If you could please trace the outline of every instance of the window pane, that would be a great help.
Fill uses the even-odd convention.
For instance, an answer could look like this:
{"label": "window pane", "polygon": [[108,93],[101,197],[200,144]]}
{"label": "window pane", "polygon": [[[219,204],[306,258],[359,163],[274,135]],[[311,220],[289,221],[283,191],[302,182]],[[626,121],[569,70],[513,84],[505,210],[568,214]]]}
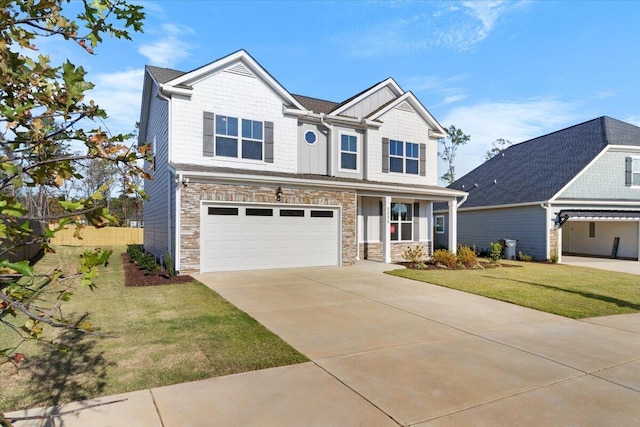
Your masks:
{"label": "window pane", "polygon": [[346,151],[348,151],[349,146],[349,142],[348,135],[342,135],[341,138],[341,150]]}
{"label": "window pane", "polygon": [[399,215],[399,203],[392,203],[391,206],[391,220],[394,221],[398,221]]}
{"label": "window pane", "polygon": [[233,117],[227,117],[227,135],[232,136],[238,136],[238,119]]}
{"label": "window pane", "polygon": [[356,170],[356,158],[357,158],[356,154],[345,153],[341,153],[341,168],[343,169],[347,169]]}
{"label": "window pane", "polygon": [[252,121],[243,119],[242,122],[242,137],[245,138],[252,138]]}
{"label": "window pane", "polygon": [[391,222],[390,227],[391,240],[396,240],[396,242],[399,238],[399,223],[392,223]]}
{"label": "window pane", "polygon": [[246,211],[246,216],[273,216],[273,209],[263,208],[247,208]]}
{"label": "window pane", "polygon": [[349,150],[354,153],[357,152],[357,138],[354,136],[350,136],[349,139]]}
{"label": "window pane", "polygon": [[400,209],[401,221],[408,221],[412,220],[412,206],[408,204],[404,203],[400,204]]}
{"label": "window pane", "polygon": [[236,157],[238,156],[237,149],[237,139],[224,137],[216,137],[216,156]]}
{"label": "window pane", "polygon": [[305,217],[304,210],[290,209],[289,209],[281,209],[280,212],[280,216],[283,217]]}
{"label": "window pane", "polygon": [[419,156],[419,149],[418,144],[406,142],[407,150],[407,157],[418,158]]}
{"label": "window pane", "polygon": [[418,174],[418,160],[407,159],[406,162],[406,173],[409,174]]}
{"label": "window pane", "polygon": [[640,172],[640,159],[633,159],[632,162],[632,171],[636,172]]}
{"label": "window pane", "polygon": [[401,141],[391,140],[390,143],[390,155],[401,156],[403,156],[403,142]]}
{"label": "window pane", "polygon": [[635,186],[640,186],[640,173],[634,173],[632,177],[632,185]]}
{"label": "window pane", "polygon": [[403,159],[398,157],[390,157],[389,162],[390,160],[389,168],[391,172],[398,172],[402,173],[403,171]]}
{"label": "window pane", "polygon": [[227,135],[227,117],[218,115],[216,117],[216,134],[225,135]]}
{"label": "window pane", "polygon": [[256,141],[242,140],[242,158],[258,160],[262,160],[262,142]]}
{"label": "window pane", "polygon": [[409,241],[413,240],[412,231],[412,223],[402,223],[401,226],[401,240],[405,241]]}
{"label": "window pane", "polygon": [[262,140],[263,138],[263,129],[262,122],[260,121],[253,121],[253,138]]}
{"label": "window pane", "polygon": [[208,215],[218,215],[233,216],[237,216],[238,214],[238,208],[216,207],[209,207],[208,210]]}

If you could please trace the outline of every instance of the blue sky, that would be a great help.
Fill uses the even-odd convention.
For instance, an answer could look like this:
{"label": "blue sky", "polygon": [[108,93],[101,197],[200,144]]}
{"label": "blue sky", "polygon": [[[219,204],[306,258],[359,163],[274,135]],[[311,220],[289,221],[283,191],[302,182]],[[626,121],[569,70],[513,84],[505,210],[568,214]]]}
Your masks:
{"label": "blue sky", "polygon": [[55,60],[67,56],[84,65],[96,87],[92,97],[112,116],[106,124],[112,132],[130,131],[138,119],[144,64],[148,64],[187,71],[244,48],[291,93],[339,102],[390,76],[405,90],[412,91],[444,127],[454,124],[472,137],[468,144],[460,149],[456,161],[457,178],[479,165],[492,142],[500,137],[516,143],[604,115],[640,125],[640,1],[524,1],[440,2],[402,1],[294,2],[156,1],[143,3],[147,13],[144,34],[134,34],[132,43],[108,39],[91,58],[71,46],[55,43],[45,46]]}

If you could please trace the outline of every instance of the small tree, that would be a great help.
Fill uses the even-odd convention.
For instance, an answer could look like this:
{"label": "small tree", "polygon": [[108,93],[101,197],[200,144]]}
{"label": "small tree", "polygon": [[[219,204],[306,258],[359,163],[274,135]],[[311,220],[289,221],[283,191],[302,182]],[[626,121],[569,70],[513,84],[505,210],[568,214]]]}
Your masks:
{"label": "small tree", "polygon": [[494,157],[498,155],[502,155],[507,148],[512,145],[511,141],[500,138],[495,140],[492,144],[492,148],[486,152],[484,159],[489,160]]}
{"label": "small tree", "polygon": [[[97,227],[108,225],[113,219],[104,202],[104,185],[79,198],[64,193],[65,186],[72,180],[84,178],[78,162],[97,160],[113,166],[129,177],[148,176],[138,165],[138,159],[148,156],[145,150],[135,151],[127,143],[128,135],[109,136],[102,128],[93,128],[93,119],[106,118],[106,114],[94,101],[85,99],[85,93],[95,85],[85,80],[86,70],[68,61],[57,65],[52,65],[49,56],[39,53],[36,44],[47,38],[59,38],[70,42],[91,55],[106,35],[130,40],[129,31],[141,31],[144,16],[141,6],[130,5],[124,0],[81,0],[78,14],[74,16],[62,9],[70,4],[67,0],[0,0],[0,156],[0,324],[16,332],[21,340],[16,346],[0,345],[0,363],[17,363],[24,357],[16,351],[25,339],[40,339],[45,325],[79,331],[92,329],[85,315],[75,319],[64,318],[59,306],[71,296],[71,287],[78,283],[91,287],[99,265],[105,264],[111,251],[88,251],[79,259],[78,275],[64,278],[59,271],[37,276],[28,260],[16,257],[17,250],[27,244],[38,244],[46,251],[53,251],[47,240],[64,227],[86,222]],[[67,148],[71,142],[83,145],[83,152],[71,154]],[[126,194],[140,190],[128,179],[123,189]],[[35,195],[37,208],[27,209],[26,199]],[[52,225],[36,232],[35,223],[44,223]]]}
{"label": "small tree", "polygon": [[447,172],[440,178],[451,185],[455,180],[455,170],[454,163],[458,148],[461,146],[466,144],[470,139],[469,135],[464,134],[462,130],[457,128],[452,124],[447,130],[448,138],[440,139],[439,142],[442,146],[442,151],[438,153],[440,157],[447,162]]}

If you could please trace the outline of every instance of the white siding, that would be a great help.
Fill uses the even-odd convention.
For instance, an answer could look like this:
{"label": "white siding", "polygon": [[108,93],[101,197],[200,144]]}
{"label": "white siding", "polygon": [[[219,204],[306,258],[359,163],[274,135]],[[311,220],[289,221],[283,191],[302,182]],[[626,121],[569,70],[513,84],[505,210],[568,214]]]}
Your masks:
{"label": "white siding", "polygon": [[398,97],[387,87],[384,87],[368,96],[350,108],[344,111],[341,115],[356,117],[365,117],[382,106]]}
{"label": "white siding", "polygon": [[[172,162],[224,167],[236,167],[244,169],[264,170],[293,173],[297,173],[297,119],[293,117],[285,117],[282,112],[283,100],[265,82],[258,78],[225,71],[221,71],[193,84],[192,98],[174,96],[172,106]],[[203,112],[210,112],[217,114],[260,121],[274,122],[274,164],[257,161],[203,156]]]}
{"label": "white siding", "polygon": [[[417,113],[395,108],[383,115],[380,119],[384,124],[377,130],[369,130],[367,143],[368,159],[367,163],[369,180],[385,182],[424,185],[438,185],[437,156],[437,140],[429,138],[429,126]],[[387,138],[421,144],[426,144],[426,176],[396,173],[382,173],[382,138]]]}
{"label": "white siding", "polygon": [[147,143],[151,143],[155,140],[155,170],[152,171],[153,179],[144,181],[144,189],[149,198],[143,205],[144,231],[144,245],[145,249],[158,257],[163,256],[170,249],[169,240],[170,236],[169,227],[169,213],[168,206],[170,189],[168,185],[169,174],[168,169],[168,102],[152,95],[156,93],[157,85],[152,85],[149,112],[149,119],[146,129]]}

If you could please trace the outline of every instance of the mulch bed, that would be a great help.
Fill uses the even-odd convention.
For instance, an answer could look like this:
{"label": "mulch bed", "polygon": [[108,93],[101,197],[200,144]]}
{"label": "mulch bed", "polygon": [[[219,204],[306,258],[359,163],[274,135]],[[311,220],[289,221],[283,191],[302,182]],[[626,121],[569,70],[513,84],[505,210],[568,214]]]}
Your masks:
{"label": "mulch bed", "polygon": [[[513,267],[518,268],[522,267],[522,265],[509,264],[501,263],[497,263],[497,264],[485,261],[478,261],[478,263],[482,269],[503,268],[509,268]],[[450,269],[441,265],[434,264],[427,261],[424,266],[421,270],[439,270],[437,271],[446,270],[462,270],[465,268],[458,268]],[[411,268],[410,263],[406,262],[396,262],[396,264],[405,266],[407,268]]]}
{"label": "mulch bed", "polygon": [[182,275],[173,277],[169,277],[166,271],[162,271],[154,275],[150,275],[147,271],[140,268],[134,263],[130,259],[127,253],[122,254],[123,262],[123,266],[125,274],[125,287],[135,287],[152,286],[174,284],[183,284],[194,280],[190,275]]}

